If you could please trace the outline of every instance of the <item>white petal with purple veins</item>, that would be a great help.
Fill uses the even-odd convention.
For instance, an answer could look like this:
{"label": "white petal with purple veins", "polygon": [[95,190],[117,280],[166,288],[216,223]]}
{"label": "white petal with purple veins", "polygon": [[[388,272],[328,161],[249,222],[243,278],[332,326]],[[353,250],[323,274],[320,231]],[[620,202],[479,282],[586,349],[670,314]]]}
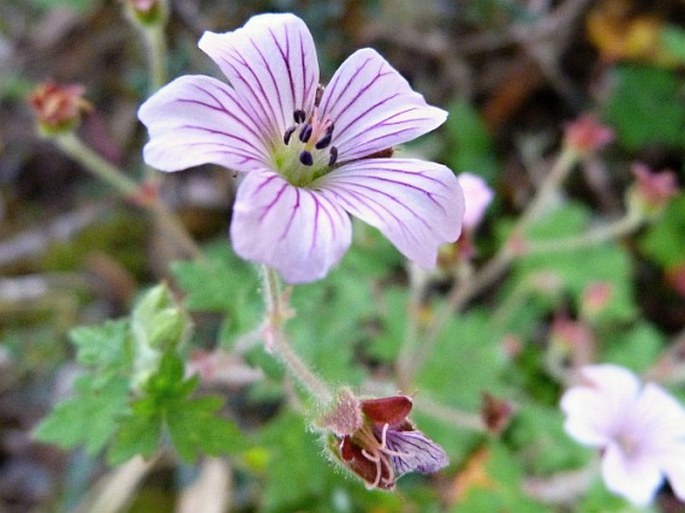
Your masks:
{"label": "white petal with purple veins", "polygon": [[366,159],[341,166],[322,178],[314,184],[325,197],[338,204],[350,213],[378,229],[408,258],[427,268],[435,266],[439,244],[456,241],[460,233],[464,209],[463,194],[454,174],[446,167],[435,163],[409,159]]}
{"label": "white petal with purple veins", "polygon": [[279,141],[287,127],[293,124],[293,113],[297,108],[311,114],[319,78],[319,69],[313,39],[304,22],[292,14],[263,14],[252,17],[243,27],[231,32],[221,34],[205,32],[198,45],[217,63],[244,102],[244,107],[251,110],[254,117],[265,128],[271,141]]}
{"label": "white petal with purple veins", "polygon": [[267,159],[267,152],[262,135],[229,86],[215,79],[204,76],[183,76],[165,86],[142,105],[139,111],[139,118],[149,129],[150,139],[144,149],[144,160],[152,167],[165,171],[175,171],[207,163],[213,163],[238,171],[247,171],[263,167]]}
{"label": "white petal with purple veins", "polygon": [[386,436],[386,445],[391,452],[391,457],[397,477],[408,472],[417,471],[423,473],[433,473],[448,465],[449,461],[445,452],[439,445],[429,439],[420,431],[400,431],[388,430]]}
{"label": "white petal with purple veins", "polygon": [[324,91],[320,106],[322,118],[329,118],[335,123],[332,144],[338,148],[340,162],[361,158],[413,139],[434,129],[445,121],[447,113],[426,103],[423,96],[413,91],[407,81],[384,59],[374,50],[367,48],[356,52],[343,62]]}
{"label": "white petal with purple veins", "polygon": [[263,263],[276,268],[288,283],[309,282],[323,277],[340,259],[351,243],[351,225],[349,217],[343,209],[318,192],[290,185],[277,173],[267,170],[246,174],[238,189],[231,226],[231,237],[236,253],[246,259]]}

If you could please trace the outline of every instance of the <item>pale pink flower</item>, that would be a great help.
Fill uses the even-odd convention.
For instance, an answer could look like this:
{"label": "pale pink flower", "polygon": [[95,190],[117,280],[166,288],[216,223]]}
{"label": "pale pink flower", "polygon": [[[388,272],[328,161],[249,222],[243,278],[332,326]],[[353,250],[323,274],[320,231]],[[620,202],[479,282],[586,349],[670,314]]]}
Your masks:
{"label": "pale pink flower", "polygon": [[459,183],[464,193],[465,209],[463,223],[464,227],[468,229],[474,229],[481,221],[487,208],[490,204],[494,197],[494,193],[482,177],[466,172],[462,172],[458,177]]}
{"label": "pale pink flower", "polygon": [[414,159],[390,158],[392,147],[431,131],[444,122],[447,112],[431,106],[373,49],[360,49],[343,62],[323,92],[319,87],[319,70],[312,36],[303,21],[291,14],[265,14],[252,17],[241,29],[221,34],[206,32],[198,43],[228,78],[230,85],[206,76],[182,76],[163,88],[142,106],[138,116],[149,129],[150,139],[143,152],[147,164],[167,172],[213,162],[242,174],[237,194],[230,232],[235,251],[243,258],[274,266],[288,282],[308,282],[322,277],[339,261],[351,242],[350,213],[377,228],[407,257],[425,268],[435,265],[438,245],[458,239],[464,209],[462,192],[452,171],[439,164]]}
{"label": "pale pink flower", "polygon": [[660,386],[652,383],[642,384],[633,373],[617,365],[605,364],[584,367],[581,371],[582,383],[566,391],[561,400],[561,407],[566,415],[565,429],[569,435],[582,444],[602,449],[601,474],[608,489],[637,505],[646,505],[652,500],[666,477],[679,500],[685,500],[685,409]]}

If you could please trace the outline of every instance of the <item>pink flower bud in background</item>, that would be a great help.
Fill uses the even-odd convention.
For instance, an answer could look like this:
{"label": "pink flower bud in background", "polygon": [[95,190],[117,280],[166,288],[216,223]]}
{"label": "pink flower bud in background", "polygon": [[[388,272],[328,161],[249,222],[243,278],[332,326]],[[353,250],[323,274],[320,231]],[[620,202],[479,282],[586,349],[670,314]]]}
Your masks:
{"label": "pink flower bud in background", "polygon": [[564,147],[582,156],[586,156],[599,150],[610,143],[616,138],[613,129],[600,123],[593,114],[584,114],[576,120],[565,124],[564,130],[563,143]]}
{"label": "pink flower bud in background", "polygon": [[602,312],[610,303],[614,292],[612,284],[607,282],[594,282],[587,285],[583,291],[581,301],[581,309],[584,316],[593,317]]}
{"label": "pink flower bud in background", "polygon": [[28,97],[28,101],[33,110],[40,128],[47,133],[52,133],[71,130],[77,125],[80,120],[82,113],[89,111],[93,106],[82,97],[86,89],[80,84],[61,85],[54,82],[47,82],[38,86]]}
{"label": "pink flower bud in background", "polygon": [[151,25],[165,22],[168,10],[166,0],[123,0],[129,16],[135,21],[143,25]]}
{"label": "pink flower bud in background", "polygon": [[671,170],[663,170],[659,172],[654,172],[646,165],[642,163],[633,163],[632,170],[636,180],[629,192],[630,198],[635,206],[639,207],[645,213],[649,215],[658,214],[667,206],[670,201],[678,192],[678,186],[675,173]]}
{"label": "pink flower bud in background", "polygon": [[472,230],[479,225],[483,218],[486,210],[494,198],[494,193],[482,177],[466,172],[462,172],[457,178],[461,186],[464,193],[465,205],[465,210],[463,224],[466,229]]}

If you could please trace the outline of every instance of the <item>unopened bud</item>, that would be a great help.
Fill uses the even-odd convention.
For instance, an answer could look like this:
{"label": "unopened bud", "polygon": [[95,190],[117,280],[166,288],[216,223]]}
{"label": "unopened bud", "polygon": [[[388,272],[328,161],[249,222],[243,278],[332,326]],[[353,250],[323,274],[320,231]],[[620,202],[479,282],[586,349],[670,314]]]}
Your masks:
{"label": "unopened bud", "polygon": [[614,290],[612,284],[607,282],[594,282],[587,285],[587,287],[583,290],[581,300],[581,310],[584,315],[591,318],[596,316],[604,310],[609,304],[614,294]]}
{"label": "unopened bud", "polygon": [[585,114],[576,120],[566,124],[564,128],[564,134],[563,143],[565,147],[581,156],[587,156],[594,153],[613,141],[615,137],[614,132],[610,127],[603,125],[591,114]]}
{"label": "unopened bud", "polygon": [[678,186],[676,176],[674,172],[670,170],[663,170],[659,172],[654,172],[647,166],[641,163],[636,163],[631,167],[636,180],[628,192],[628,204],[630,208],[636,209],[642,214],[650,218],[658,217],[671,200],[678,192]]}
{"label": "unopened bud", "polygon": [[82,113],[89,111],[93,106],[82,97],[86,89],[81,85],[77,84],[62,85],[52,82],[48,82],[37,87],[28,97],[28,101],[34,112],[40,129],[47,134],[54,134],[69,131],[75,128],[80,120]]}
{"label": "unopened bud", "polygon": [[165,23],[168,13],[168,8],[165,0],[124,0],[127,11],[132,20],[146,26]]}
{"label": "unopened bud", "polygon": [[499,435],[508,427],[514,410],[512,405],[508,402],[498,398],[486,392],[482,394],[481,415],[482,420],[489,432],[495,435]]}

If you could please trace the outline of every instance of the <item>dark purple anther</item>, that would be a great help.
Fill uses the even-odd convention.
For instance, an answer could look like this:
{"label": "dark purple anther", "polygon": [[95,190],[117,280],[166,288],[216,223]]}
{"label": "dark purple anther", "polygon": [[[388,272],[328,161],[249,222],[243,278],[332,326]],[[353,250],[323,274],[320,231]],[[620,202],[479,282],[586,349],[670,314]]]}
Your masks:
{"label": "dark purple anther", "polygon": [[285,145],[288,145],[291,137],[292,135],[295,131],[297,127],[297,126],[294,125],[285,130],[283,140]]}
{"label": "dark purple anther", "polygon": [[312,166],[313,164],[313,159],[312,154],[308,151],[305,150],[300,153],[299,158],[301,163],[306,166]]}
{"label": "dark purple anther", "polygon": [[296,109],[298,110],[295,110],[293,115],[295,123],[299,124],[305,121],[306,117],[306,115],[304,111],[300,109]]}
{"label": "dark purple anther", "polygon": [[336,162],[338,157],[338,152],[337,147],[333,146],[331,146],[329,152],[330,155],[328,164],[329,166],[333,166]]}
{"label": "dark purple anther", "polygon": [[306,124],[302,126],[302,127],[299,134],[299,138],[303,143],[307,143],[311,137],[313,130],[313,128],[311,124]]}
{"label": "dark purple anther", "polygon": [[324,149],[330,144],[332,136],[332,132],[331,131],[327,131],[325,135],[320,139],[316,142],[315,147],[317,149]]}

